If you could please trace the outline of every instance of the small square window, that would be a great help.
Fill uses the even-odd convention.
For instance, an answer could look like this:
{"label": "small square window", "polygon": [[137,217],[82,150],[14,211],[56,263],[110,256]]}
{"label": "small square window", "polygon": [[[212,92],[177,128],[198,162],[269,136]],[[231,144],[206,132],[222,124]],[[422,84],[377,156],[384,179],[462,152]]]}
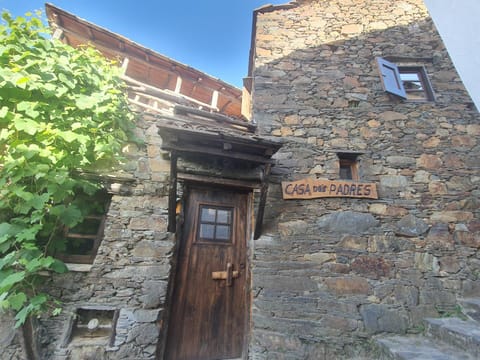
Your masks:
{"label": "small square window", "polygon": [[423,66],[398,66],[399,71],[401,80],[406,93],[407,100],[414,100],[433,101],[433,93],[431,89],[425,69]]}
{"label": "small square window", "polygon": [[[91,198],[87,214],[82,222],[71,228],[65,227],[63,233],[64,245],[62,249],[57,250],[56,256],[65,262],[69,263],[88,264],[92,264],[102,239],[103,235],[107,211],[110,203],[111,195],[104,190],[100,190],[95,195],[88,197]],[[75,198],[83,197],[88,195],[82,193],[78,193]]]}
{"label": "small square window", "polygon": [[348,180],[357,181],[359,180],[358,171],[358,162],[357,160],[358,154],[352,153],[337,153],[339,160],[339,179],[344,180]]}
{"label": "small square window", "polygon": [[398,96],[404,99],[414,101],[434,101],[434,94],[425,69],[423,66],[417,65],[413,65],[405,66],[396,64],[388,61],[382,58],[377,58],[377,62],[382,76],[382,84],[385,91]]}
{"label": "small square window", "polygon": [[205,242],[212,242],[229,243],[231,240],[232,220],[233,210],[232,208],[219,207],[207,205],[200,205],[200,215],[198,231],[198,241]]}

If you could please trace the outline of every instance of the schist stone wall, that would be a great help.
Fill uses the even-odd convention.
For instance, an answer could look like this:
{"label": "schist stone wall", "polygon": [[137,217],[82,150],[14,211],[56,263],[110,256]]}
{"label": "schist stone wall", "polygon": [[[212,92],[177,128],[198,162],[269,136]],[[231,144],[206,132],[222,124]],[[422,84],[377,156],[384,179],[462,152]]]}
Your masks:
{"label": "schist stone wall", "polygon": [[[255,243],[253,267],[253,325],[250,356],[256,359],[331,359],[369,353],[369,336],[381,332],[407,333],[420,331],[422,318],[454,310],[457,297],[480,295],[479,143],[480,118],[462,84],[422,1],[359,0],[312,1],[302,0],[287,6],[263,8],[257,11],[253,63],[253,115],[263,136],[283,139],[286,143],[276,157],[267,204],[264,233]],[[342,198],[302,200],[282,200],[280,182],[311,178],[337,180],[339,171],[338,153],[357,153],[360,181],[377,184],[378,200]],[[433,88],[436,101],[424,102],[403,100],[383,90],[376,57],[390,58],[399,65],[424,65]]]}
{"label": "schist stone wall", "polygon": [[[144,147],[129,146],[125,149],[131,161],[126,164],[126,174],[122,180],[111,180],[109,186],[113,194],[107,218],[104,236],[92,267],[86,272],[73,271],[53,279],[47,286],[50,292],[63,301],[64,310],[59,317],[38,320],[37,348],[41,359],[154,359],[161,329],[174,243],[174,234],[167,232],[168,180],[170,165],[165,153],[160,150],[161,142],[155,119],[141,117],[137,120],[138,136],[146,142]],[[87,339],[75,335],[75,330],[69,334],[70,317],[80,309],[104,311],[112,319],[113,342],[108,345],[108,339]],[[168,105],[165,111],[169,112]]]}

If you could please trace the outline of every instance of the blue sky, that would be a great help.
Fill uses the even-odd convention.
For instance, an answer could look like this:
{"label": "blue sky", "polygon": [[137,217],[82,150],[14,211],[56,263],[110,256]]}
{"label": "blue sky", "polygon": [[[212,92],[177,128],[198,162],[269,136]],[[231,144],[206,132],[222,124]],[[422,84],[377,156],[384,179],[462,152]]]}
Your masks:
{"label": "blue sky", "polygon": [[[107,0],[52,0],[51,3],[88,21],[120,34],[138,43],[162,54],[241,88],[243,78],[247,73],[253,10],[265,4],[279,4],[288,3],[288,0],[180,0],[173,1],[165,0],[139,0],[135,1]],[[0,9],[6,9],[14,16],[23,15],[28,11],[39,9],[44,10],[45,1],[35,0],[0,0]]]}

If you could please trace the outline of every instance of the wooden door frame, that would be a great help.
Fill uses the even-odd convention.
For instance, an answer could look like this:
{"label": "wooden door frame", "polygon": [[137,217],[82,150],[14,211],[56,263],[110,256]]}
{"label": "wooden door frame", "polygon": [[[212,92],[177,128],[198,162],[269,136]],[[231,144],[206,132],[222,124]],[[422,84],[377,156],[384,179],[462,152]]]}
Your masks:
{"label": "wooden door frame", "polygon": [[171,261],[171,268],[168,282],[166,299],[162,318],[159,322],[161,327],[159,341],[157,349],[157,359],[164,359],[166,350],[169,322],[172,309],[172,305],[174,292],[177,281],[178,267],[177,267],[181,244],[184,233],[185,204],[190,194],[190,188],[203,189],[210,189],[214,188],[232,192],[239,192],[247,194],[247,198],[246,229],[245,233],[246,259],[245,299],[247,303],[245,307],[245,323],[243,347],[241,359],[247,359],[248,355],[248,350],[251,339],[251,309],[253,297],[252,292],[252,281],[251,266],[253,258],[254,210],[254,187],[238,187],[215,183],[208,184],[192,181],[184,181],[182,185],[183,193],[181,200],[181,209],[179,215],[179,220],[176,225],[174,252]]}

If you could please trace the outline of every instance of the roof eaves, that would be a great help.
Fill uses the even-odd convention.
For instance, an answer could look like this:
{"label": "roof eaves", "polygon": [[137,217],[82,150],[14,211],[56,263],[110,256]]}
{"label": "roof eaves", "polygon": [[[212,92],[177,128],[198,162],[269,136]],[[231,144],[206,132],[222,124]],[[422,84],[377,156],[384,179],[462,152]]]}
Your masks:
{"label": "roof eaves", "polygon": [[135,47],[149,55],[157,57],[176,66],[181,68],[186,71],[196,74],[197,77],[207,78],[212,81],[219,83],[220,86],[227,87],[241,94],[241,89],[222,80],[218,78],[196,69],[188,65],[172,59],[125,37],[117,33],[111,31],[105,28],[90,22],[64,10],[50,3],[45,3],[47,18],[51,27],[54,23],[56,26],[63,27],[57,21],[54,14],[59,13],[63,16],[67,17],[80,23],[87,27],[111,36],[134,47]]}

